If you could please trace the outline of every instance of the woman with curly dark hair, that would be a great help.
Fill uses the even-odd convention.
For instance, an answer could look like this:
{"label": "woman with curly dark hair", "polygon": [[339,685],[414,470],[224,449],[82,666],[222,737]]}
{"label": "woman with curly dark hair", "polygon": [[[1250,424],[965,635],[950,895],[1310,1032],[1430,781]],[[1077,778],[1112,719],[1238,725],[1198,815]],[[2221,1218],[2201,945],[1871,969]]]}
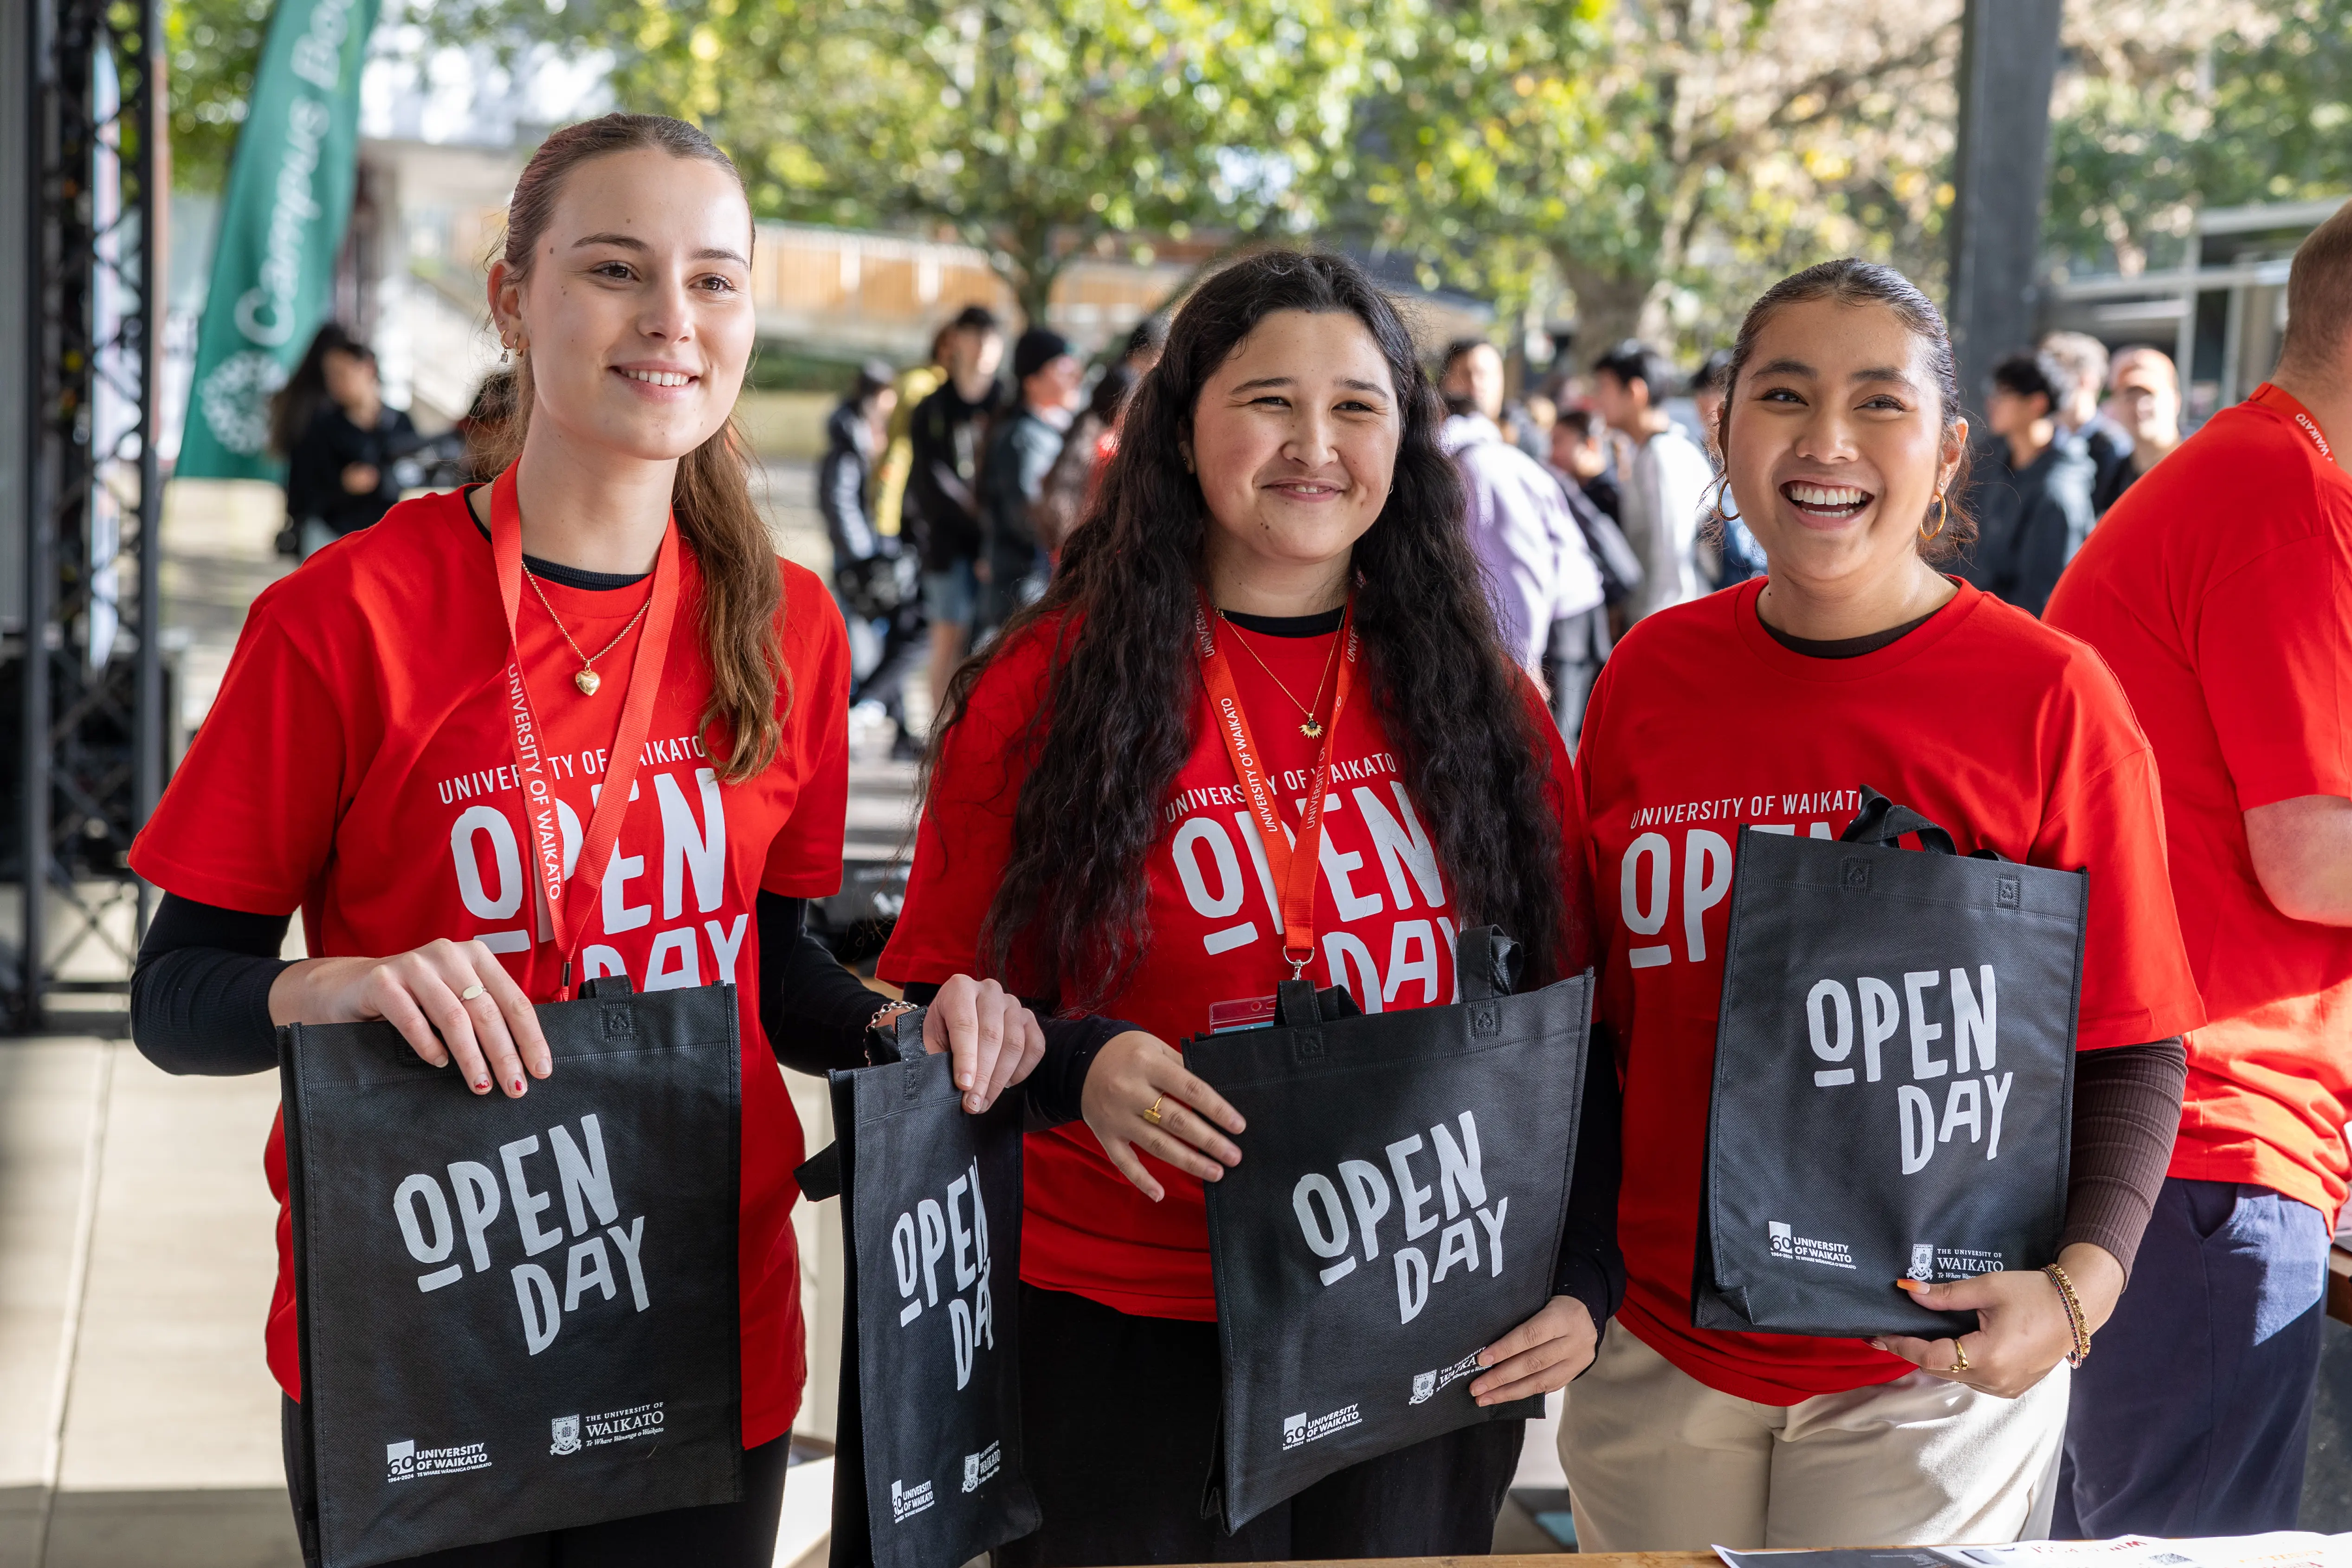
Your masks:
{"label": "woman with curly dark hair", "polygon": [[[1201,1517],[1219,1408],[1219,1356],[1202,1186],[1246,1156],[1243,1121],[1167,1043],[1271,1006],[1276,984],[1304,967],[1318,986],[1345,985],[1366,1010],[1451,1002],[1454,933],[1493,922],[1525,944],[1538,982],[1584,967],[1590,913],[1572,770],[1539,696],[1507,657],[1462,524],[1463,492],[1434,435],[1442,415],[1404,325],[1360,269],[1341,257],[1272,251],[1205,280],[1176,316],[1163,361],[1139,382],[1098,496],[1045,596],[957,674],[947,696],[906,907],[879,971],[914,994],[976,961],[1009,988],[1097,1022],[1082,1043],[1051,1051],[1032,1084],[1033,1107],[1065,1124],[1029,1140],[1023,1264],[1024,1439],[1045,1523],[1005,1561],[1053,1564],[1485,1552],[1518,1458],[1524,1423],[1494,1421],[1345,1470],[1227,1535]],[[1620,1291],[1614,1238],[1615,1099],[1612,1083],[1588,1094],[1576,1197],[1550,1304],[1487,1350],[1472,1394],[1486,1406],[1559,1388],[1586,1365]],[[1286,925],[1276,887],[1290,848],[1261,840],[1208,693],[1229,691],[1301,856],[1318,865],[1312,936]]]}

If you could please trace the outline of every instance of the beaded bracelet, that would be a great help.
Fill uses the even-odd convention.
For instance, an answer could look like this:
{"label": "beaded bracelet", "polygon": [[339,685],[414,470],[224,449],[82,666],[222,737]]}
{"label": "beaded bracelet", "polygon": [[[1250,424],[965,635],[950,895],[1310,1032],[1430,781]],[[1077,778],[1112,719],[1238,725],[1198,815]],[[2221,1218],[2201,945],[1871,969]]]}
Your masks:
{"label": "beaded bracelet", "polygon": [[2042,1270],[2057,1290],[2069,1322],[2074,1347],[2064,1359],[2070,1367],[2079,1368],[2087,1358],[2091,1350],[2091,1335],[2077,1296],[2070,1278],[2062,1267],[2053,1262]]}

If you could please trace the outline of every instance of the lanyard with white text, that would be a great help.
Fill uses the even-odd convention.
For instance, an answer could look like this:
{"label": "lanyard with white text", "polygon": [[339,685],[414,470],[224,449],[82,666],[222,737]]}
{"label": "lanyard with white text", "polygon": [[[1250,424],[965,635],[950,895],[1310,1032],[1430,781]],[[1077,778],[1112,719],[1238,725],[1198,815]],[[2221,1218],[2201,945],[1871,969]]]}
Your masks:
{"label": "lanyard with white text", "polygon": [[[521,528],[516,494],[516,465],[511,465],[492,483],[490,538],[510,643],[506,688],[518,784],[522,794],[527,839],[532,843],[537,880],[562,965],[558,1000],[571,1000],[573,958],[583,927],[571,918],[565,894],[562,839],[535,712],[524,676],[519,640],[522,568]],[[574,876],[588,890],[599,886],[624,815],[659,690],[678,591],[678,534],[673,518],[666,528],[655,568],[646,616],[603,785],[575,862]]]}
{"label": "lanyard with white text", "polygon": [[2334,456],[2330,444],[2315,419],[2299,401],[2273,383],[2264,382],[2248,398],[2248,402],[2271,407],[2287,417],[2308,435],[2324,460],[2334,462]]}
{"label": "lanyard with white text", "polygon": [[1339,717],[1348,699],[1359,647],[1349,605],[1338,633],[1341,645],[1331,711],[1324,730],[1295,846],[1283,823],[1233,677],[1232,668],[1215,636],[1213,615],[1204,597],[1196,607],[1196,647],[1218,727],[1252,813],[1273,879],[1280,891],[1283,955],[1297,980],[1314,956],[1314,902],[1325,805]]}

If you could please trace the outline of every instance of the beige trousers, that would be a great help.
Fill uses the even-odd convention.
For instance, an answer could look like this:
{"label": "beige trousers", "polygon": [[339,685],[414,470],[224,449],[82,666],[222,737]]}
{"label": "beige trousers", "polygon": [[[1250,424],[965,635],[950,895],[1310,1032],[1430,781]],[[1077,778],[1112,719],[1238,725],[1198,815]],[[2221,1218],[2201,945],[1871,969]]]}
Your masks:
{"label": "beige trousers", "polygon": [[1715,1392],[1681,1371],[1619,1325],[1610,1326],[1593,1366],[1568,1388],[1558,1437],[1581,1552],[1992,1543],[2046,1536],[2068,1404],[2069,1372],[2062,1365],[2020,1399],[2003,1400],[1917,1371],[1890,1384],[1810,1398],[1785,1408]]}

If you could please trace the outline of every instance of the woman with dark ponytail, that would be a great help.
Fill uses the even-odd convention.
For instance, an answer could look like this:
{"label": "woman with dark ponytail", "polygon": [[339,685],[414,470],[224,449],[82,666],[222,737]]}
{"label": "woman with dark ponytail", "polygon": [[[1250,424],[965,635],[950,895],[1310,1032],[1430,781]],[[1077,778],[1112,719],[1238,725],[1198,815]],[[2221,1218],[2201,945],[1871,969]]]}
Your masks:
{"label": "woman with dark ponytail", "polygon": [[[741,1012],[739,1258],[744,1499],[435,1553],[433,1568],[681,1563],[742,1568],[772,1562],[790,1429],[805,1378],[791,1175],[804,1148],[778,1062],[812,1071],[862,1065],[866,1030],[901,1009],[845,972],[802,928],[805,901],[837,890],[846,792],[846,635],[824,584],[775,555],[730,418],[753,340],[751,212],[736,169],[700,131],[672,119],[613,114],[551,135],[519,178],[488,301],[514,371],[494,483],[397,505],[366,534],[338,543],[256,601],[213,712],[131,855],[134,867],[165,891],[133,979],[132,1028],[140,1050],[171,1072],[236,1073],[275,1069],[275,1025],[385,1019],[427,1064],[459,1071],[475,1093],[519,1097],[558,1071],[532,1009],[592,977],[625,977],[640,991],[733,983]],[[950,1050],[975,1110],[1024,1073],[1045,1049],[1036,1020],[998,985],[949,977],[925,1024],[932,1050]],[[287,1396],[289,1490],[315,1562],[317,1493],[296,1403],[303,1396],[288,1221],[280,1218],[280,1276],[266,1333],[268,1361]],[[637,763],[601,886],[571,886],[554,921],[535,873],[572,883],[608,765],[625,749]],[[558,831],[539,835],[526,818],[510,709],[532,713]],[[287,1193],[283,1131],[272,1131],[264,1164],[281,1204]],[[278,956],[298,904],[309,958]]]}
{"label": "woman with dark ponytail", "polygon": [[[1103,482],[1047,592],[954,677],[935,745],[908,903],[879,970],[914,995],[968,968],[1087,1025],[1030,1081],[1032,1111],[1066,1124],[1030,1138],[1023,1257],[1023,1436],[1045,1525],[1003,1555],[1020,1565],[1485,1552],[1521,1448],[1523,1422],[1489,1422],[1343,1471],[1226,1536],[1201,1516],[1219,1406],[1219,1357],[1201,1186],[1247,1156],[1246,1128],[1169,1043],[1265,1006],[1299,963],[1319,986],[1345,985],[1367,1011],[1453,1001],[1454,933],[1497,923],[1525,944],[1538,982],[1583,968],[1591,918],[1573,772],[1540,699],[1504,654],[1462,520],[1463,492],[1434,436],[1441,412],[1392,305],[1346,259],[1275,251],[1209,277],[1177,313],[1163,360],[1139,383]],[[1487,1350],[1473,1396],[1491,1405],[1560,1387],[1587,1364],[1621,1288],[1614,1241],[1615,1095],[1589,1092],[1573,1215],[1549,1305]],[[1208,693],[1223,690],[1304,857],[1318,864],[1311,946],[1291,949],[1269,863]]]}

